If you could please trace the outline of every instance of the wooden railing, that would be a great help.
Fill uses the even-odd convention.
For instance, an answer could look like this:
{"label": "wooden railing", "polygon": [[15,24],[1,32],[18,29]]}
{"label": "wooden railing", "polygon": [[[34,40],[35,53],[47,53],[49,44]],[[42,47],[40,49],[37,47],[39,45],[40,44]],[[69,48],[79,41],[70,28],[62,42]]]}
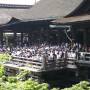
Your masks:
{"label": "wooden railing", "polygon": [[49,60],[47,59],[49,58],[43,58],[43,60],[35,59],[28,58],[22,57],[20,57],[14,56],[12,60],[6,63],[5,62],[5,66],[16,68],[25,69],[32,71],[39,72],[44,71],[55,70],[63,68],[69,68],[76,69],[77,67],[77,66],[76,62],[82,64],[82,65],[86,63],[88,64],[89,63],[90,65],[90,53],[86,52],[82,52],[76,53],[73,52],[74,55],[75,53],[75,57],[71,57],[67,55],[69,54],[66,54],[71,52],[66,52],[64,57],[63,57],[59,59],[54,59],[56,58]]}
{"label": "wooden railing", "polygon": [[34,70],[32,69],[39,71],[45,71],[57,69],[63,68],[65,65],[64,66],[65,63],[63,59],[62,58],[57,60],[56,59],[54,60],[49,60],[46,58],[45,57],[42,61],[38,59],[33,59],[21,57],[18,57],[14,56],[11,61],[5,63],[5,66],[7,66],[15,68],[15,67],[18,68],[23,68],[23,70],[26,66],[27,68],[26,69]]}
{"label": "wooden railing", "polygon": [[79,52],[79,60],[90,61],[90,52]]}

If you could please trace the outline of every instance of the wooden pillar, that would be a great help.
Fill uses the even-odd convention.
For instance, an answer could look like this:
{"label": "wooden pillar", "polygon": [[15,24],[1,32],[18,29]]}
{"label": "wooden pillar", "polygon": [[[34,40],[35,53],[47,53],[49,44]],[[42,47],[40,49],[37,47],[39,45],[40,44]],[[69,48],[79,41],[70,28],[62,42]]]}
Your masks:
{"label": "wooden pillar", "polygon": [[69,29],[68,28],[69,38],[69,42],[71,43],[71,47],[73,47],[73,45],[75,42],[75,34],[74,25],[71,25]]}
{"label": "wooden pillar", "polygon": [[87,30],[83,30],[83,44],[85,48],[85,51],[87,51]]}
{"label": "wooden pillar", "polygon": [[71,37],[74,41],[75,43],[75,39],[76,35],[75,36],[76,30],[75,31],[74,26],[72,26],[71,29]]}
{"label": "wooden pillar", "polygon": [[23,33],[21,33],[21,45],[23,48]]}
{"label": "wooden pillar", "polygon": [[30,37],[30,33],[28,33],[28,44],[30,47],[30,41],[31,43]]}
{"label": "wooden pillar", "polygon": [[0,45],[3,46],[3,31],[0,31]]}
{"label": "wooden pillar", "polygon": [[18,45],[17,44],[17,40],[15,39],[17,39],[17,35],[15,31],[14,34],[14,46]]}

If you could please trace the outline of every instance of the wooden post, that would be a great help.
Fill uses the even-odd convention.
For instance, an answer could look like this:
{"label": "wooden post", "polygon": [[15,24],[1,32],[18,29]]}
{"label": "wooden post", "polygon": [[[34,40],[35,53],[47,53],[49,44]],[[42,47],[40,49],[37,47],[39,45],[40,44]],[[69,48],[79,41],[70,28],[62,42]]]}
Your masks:
{"label": "wooden post", "polygon": [[31,43],[30,37],[30,33],[28,33],[28,44],[30,47],[30,41]]}
{"label": "wooden post", "polygon": [[23,48],[23,33],[21,33],[21,45]]}
{"label": "wooden post", "polygon": [[0,31],[0,43],[2,47],[3,45],[3,33],[4,32]]}
{"label": "wooden post", "polygon": [[87,30],[83,30],[83,42],[85,50],[86,52],[87,50]]}
{"label": "wooden post", "polygon": [[14,46],[18,45],[17,44],[17,40],[15,39],[17,39],[17,35],[15,31],[14,34]]}
{"label": "wooden post", "polygon": [[47,68],[47,67],[48,55],[46,53],[43,57],[42,68],[44,70],[48,69]]}

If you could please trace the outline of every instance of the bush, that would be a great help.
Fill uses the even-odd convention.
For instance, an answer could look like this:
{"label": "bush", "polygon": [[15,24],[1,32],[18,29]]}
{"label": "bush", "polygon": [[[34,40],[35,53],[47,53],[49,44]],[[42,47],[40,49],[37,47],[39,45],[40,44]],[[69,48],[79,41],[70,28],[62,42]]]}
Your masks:
{"label": "bush", "polygon": [[30,74],[30,71],[25,70],[21,70],[19,74],[16,75],[18,76],[16,76],[18,80],[26,80],[27,75]]}
{"label": "bush", "polygon": [[53,90],[61,90],[58,88],[52,88],[54,89],[50,89]]}
{"label": "bush", "polygon": [[0,65],[0,77],[2,77],[3,76],[5,72],[4,67],[3,65]]}
{"label": "bush", "polygon": [[48,84],[45,83],[41,84],[37,83],[39,82],[34,81],[31,79],[30,79],[26,81],[25,80],[23,90],[49,90],[49,88]]}
{"label": "bush", "polygon": [[10,77],[8,77],[8,82],[11,83],[16,83],[17,82],[17,78],[12,76]]}
{"label": "bush", "polygon": [[[22,78],[28,73],[27,71],[23,71],[18,75],[15,77],[13,76],[9,77],[3,76],[4,74],[4,68],[1,64],[0,69],[0,77],[3,77],[1,78],[0,79],[0,90],[50,90],[49,87],[50,86],[46,83],[42,83],[41,85],[38,81],[31,80],[33,79],[27,79],[29,80],[23,81],[17,80],[17,77]],[[81,81],[81,82],[77,84],[72,86],[73,87],[62,89],[56,88],[50,89],[53,90],[90,90],[90,83],[86,81]]]}
{"label": "bush", "polygon": [[7,53],[3,53],[1,54],[0,55],[0,62],[4,62],[11,59],[11,56]]}
{"label": "bush", "polygon": [[70,88],[61,89],[64,90],[90,90],[90,84],[89,86],[90,83],[86,81],[82,81],[78,84],[74,85]]}
{"label": "bush", "polygon": [[7,81],[7,77],[6,76],[2,76],[1,80],[2,78],[2,81]]}

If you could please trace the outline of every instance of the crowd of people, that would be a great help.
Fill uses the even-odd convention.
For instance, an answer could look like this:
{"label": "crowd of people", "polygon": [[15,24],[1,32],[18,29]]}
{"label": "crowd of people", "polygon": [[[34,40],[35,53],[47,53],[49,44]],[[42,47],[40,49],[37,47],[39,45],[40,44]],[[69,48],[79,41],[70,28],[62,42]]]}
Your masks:
{"label": "crowd of people", "polygon": [[35,45],[28,47],[24,46],[26,47],[17,47],[12,49],[11,54],[13,56],[26,57],[24,58],[38,59],[40,60],[44,58],[43,57],[45,54],[48,58],[48,60],[53,60],[54,58],[58,59],[63,58],[67,58],[65,57],[70,58],[76,58],[76,53],[80,51],[82,51],[83,48],[82,48],[81,44],[75,43],[71,45],[72,44],[67,43],[63,43],[60,45],[49,45],[47,44]]}
{"label": "crowd of people", "polygon": [[[29,46],[29,47],[25,45],[26,46],[20,47],[20,46],[9,48],[11,47],[5,47],[5,45],[2,49],[1,47],[0,50],[1,53],[4,52],[10,53],[13,58],[11,61],[5,63],[7,63],[11,64],[9,63],[16,65],[23,66],[27,65],[22,61],[25,60],[23,61],[27,60],[25,61],[29,60],[32,60],[36,62],[37,61],[41,63],[42,63],[42,67],[40,68],[46,69],[46,66],[50,65],[47,63],[51,62],[50,66],[51,65],[53,67],[61,66],[60,65],[60,61],[64,61],[65,62],[69,60],[77,60],[79,57],[83,59],[84,55],[83,53],[78,53],[81,52],[85,52],[86,48],[84,48],[81,44],[77,43],[63,43],[65,42],[62,43],[58,45],[52,45],[44,43],[43,44],[33,45]],[[17,59],[21,61],[22,62],[17,61]]]}
{"label": "crowd of people", "polygon": [[73,58],[73,59],[77,57],[77,53],[83,51],[84,53],[85,49],[81,44],[77,43],[71,43],[73,44],[69,43],[71,44],[67,43],[63,43],[65,42],[61,43],[60,45],[52,45],[44,43],[42,44],[36,45],[32,45],[28,47],[27,46],[21,47],[19,46],[11,48],[9,47],[5,47],[5,46],[2,48],[0,48],[0,52],[8,52],[14,57],[15,56],[19,57],[30,58],[34,60],[35,59],[37,59],[42,60],[45,55],[48,57],[48,60],[58,59],[65,58]]}

